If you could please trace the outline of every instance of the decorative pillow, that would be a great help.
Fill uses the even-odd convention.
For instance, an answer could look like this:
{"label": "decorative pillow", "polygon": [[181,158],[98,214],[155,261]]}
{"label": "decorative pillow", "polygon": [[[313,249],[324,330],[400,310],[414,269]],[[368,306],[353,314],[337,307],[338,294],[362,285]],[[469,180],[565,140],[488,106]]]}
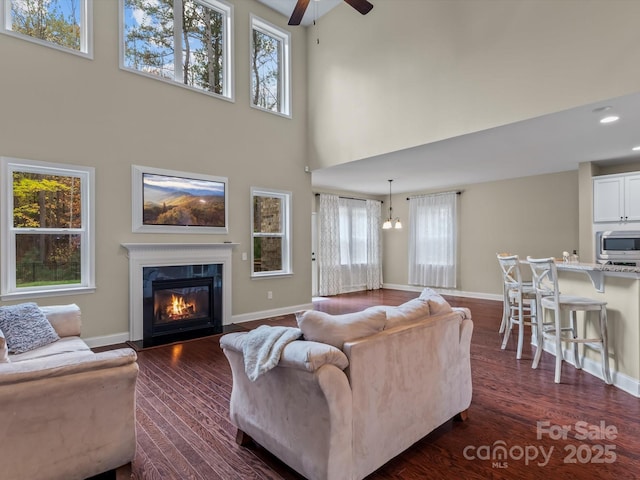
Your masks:
{"label": "decorative pillow", "polygon": [[332,345],[341,350],[345,342],[374,334],[382,330],[386,320],[386,315],[384,311],[363,311],[354,313],[338,315],[332,315],[322,312],[310,310],[296,313],[296,320],[306,340],[314,341]]}
{"label": "decorative pillow", "polygon": [[440,295],[431,288],[425,288],[419,297],[420,299],[427,300],[429,304],[431,315],[435,315],[447,313],[452,311],[450,304]]}
{"label": "decorative pillow", "polygon": [[43,313],[35,303],[25,303],[16,305],[0,307],[0,329],[4,332],[9,353],[22,353],[57,341],[60,338]]}
{"label": "decorative pillow", "polygon": [[383,329],[389,329],[401,324],[408,323],[430,315],[430,308],[428,300],[416,298],[397,306],[378,306],[370,307],[365,311],[374,311],[381,309],[385,311],[386,315],[386,323]]}
{"label": "decorative pillow", "polygon": [[0,363],[5,363],[9,362],[8,355],[8,351],[5,338],[3,333],[1,329],[0,330]]}

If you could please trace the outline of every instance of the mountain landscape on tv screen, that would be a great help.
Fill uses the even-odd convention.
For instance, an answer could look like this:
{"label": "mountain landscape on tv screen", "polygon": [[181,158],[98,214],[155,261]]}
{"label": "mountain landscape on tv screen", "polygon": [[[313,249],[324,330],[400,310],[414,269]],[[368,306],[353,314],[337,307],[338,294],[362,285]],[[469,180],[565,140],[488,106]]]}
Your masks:
{"label": "mountain landscape on tv screen", "polygon": [[167,186],[155,184],[145,177],[144,184],[143,225],[152,225],[198,226],[207,227],[225,227],[225,207],[224,184],[218,184],[223,188],[215,189],[194,188],[194,183],[188,179],[179,179],[185,181],[181,184],[165,182]]}

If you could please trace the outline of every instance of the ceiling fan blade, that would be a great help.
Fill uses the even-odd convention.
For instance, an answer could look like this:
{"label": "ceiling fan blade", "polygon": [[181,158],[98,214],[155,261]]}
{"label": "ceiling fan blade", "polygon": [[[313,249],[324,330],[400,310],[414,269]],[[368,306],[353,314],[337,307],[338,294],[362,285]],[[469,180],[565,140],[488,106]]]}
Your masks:
{"label": "ceiling fan blade", "polygon": [[365,0],[343,0],[363,15],[366,15],[372,8],[373,10],[373,5],[369,1]]}
{"label": "ceiling fan blade", "polygon": [[291,16],[289,20],[288,25],[300,25],[301,22],[306,10],[310,0],[298,0]]}

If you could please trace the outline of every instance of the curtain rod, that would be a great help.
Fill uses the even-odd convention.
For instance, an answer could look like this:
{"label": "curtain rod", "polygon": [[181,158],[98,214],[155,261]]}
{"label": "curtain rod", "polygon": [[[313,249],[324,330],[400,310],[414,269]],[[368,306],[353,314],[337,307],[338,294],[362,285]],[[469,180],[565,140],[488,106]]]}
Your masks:
{"label": "curtain rod", "polygon": [[[363,201],[370,200],[374,201],[378,201],[380,200],[370,199],[366,199],[353,197],[341,196],[339,195],[338,197],[343,199],[347,199]],[[317,197],[321,195],[321,193],[315,193],[316,198]],[[385,202],[381,201],[379,202],[383,203]]]}
{"label": "curtain rod", "polygon": [[442,192],[431,194],[416,195],[411,197],[407,197],[406,200],[410,200],[412,198],[418,198],[432,196],[436,196],[454,193],[457,195],[460,195],[464,192],[460,191],[449,191],[447,192]]}

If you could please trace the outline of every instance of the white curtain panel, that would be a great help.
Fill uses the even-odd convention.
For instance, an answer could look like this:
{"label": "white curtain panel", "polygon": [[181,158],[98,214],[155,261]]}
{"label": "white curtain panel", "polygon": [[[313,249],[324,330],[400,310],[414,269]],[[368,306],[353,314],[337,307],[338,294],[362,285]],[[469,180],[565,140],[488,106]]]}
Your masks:
{"label": "white curtain panel", "polygon": [[318,216],[318,262],[319,278],[318,295],[330,295],[366,289],[379,289],[382,285],[382,254],[380,229],[381,203],[377,201],[340,198],[334,195],[321,194]]}
{"label": "white curtain panel", "polygon": [[424,286],[451,288],[456,288],[457,252],[457,193],[448,193],[420,196],[410,198],[409,212],[409,284]]}
{"label": "white curtain panel", "polygon": [[383,283],[382,268],[381,220],[381,201],[366,200],[366,206],[368,230],[367,243],[367,264],[366,287],[369,290],[381,288]]}
{"label": "white curtain panel", "polygon": [[339,196],[327,194],[320,194],[320,202],[318,214],[318,255],[317,259],[318,263],[318,294],[322,296],[335,295],[341,292],[342,288],[341,282],[340,237]]}

